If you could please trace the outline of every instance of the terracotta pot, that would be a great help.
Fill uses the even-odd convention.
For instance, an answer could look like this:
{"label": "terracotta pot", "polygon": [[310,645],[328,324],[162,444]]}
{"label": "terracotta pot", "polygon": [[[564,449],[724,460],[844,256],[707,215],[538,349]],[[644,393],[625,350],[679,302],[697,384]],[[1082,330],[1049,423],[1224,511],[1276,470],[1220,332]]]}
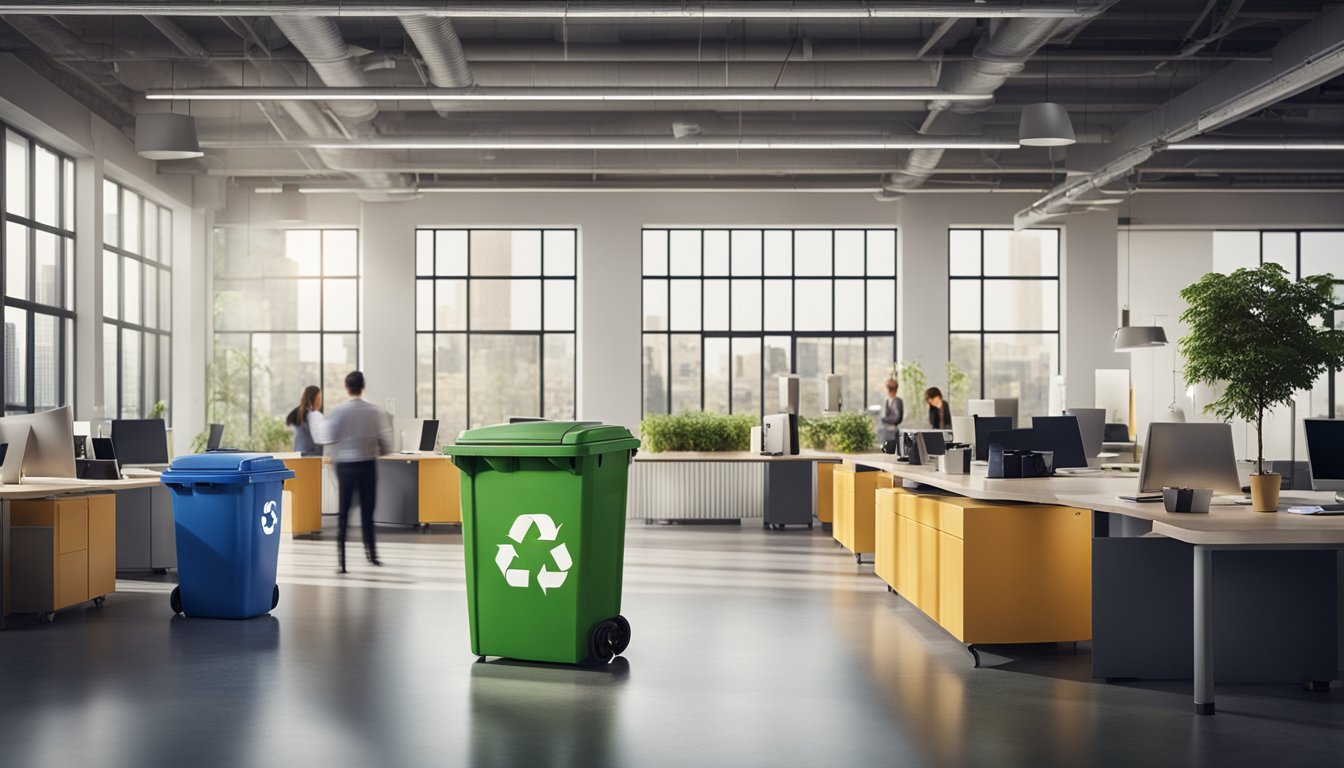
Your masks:
{"label": "terracotta pot", "polygon": [[1277,512],[1281,485],[1281,476],[1276,473],[1264,473],[1262,474],[1251,474],[1250,479],[1251,498],[1252,502],[1251,507],[1254,512]]}

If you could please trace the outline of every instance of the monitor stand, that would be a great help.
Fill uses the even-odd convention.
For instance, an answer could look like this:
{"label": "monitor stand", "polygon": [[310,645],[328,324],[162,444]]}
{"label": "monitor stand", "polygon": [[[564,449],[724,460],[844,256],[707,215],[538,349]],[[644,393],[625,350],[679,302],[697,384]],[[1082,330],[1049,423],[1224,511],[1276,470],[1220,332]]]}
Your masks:
{"label": "monitor stand", "polygon": [[1340,504],[1344,504],[1344,491],[1336,491],[1334,497],[1335,503]]}

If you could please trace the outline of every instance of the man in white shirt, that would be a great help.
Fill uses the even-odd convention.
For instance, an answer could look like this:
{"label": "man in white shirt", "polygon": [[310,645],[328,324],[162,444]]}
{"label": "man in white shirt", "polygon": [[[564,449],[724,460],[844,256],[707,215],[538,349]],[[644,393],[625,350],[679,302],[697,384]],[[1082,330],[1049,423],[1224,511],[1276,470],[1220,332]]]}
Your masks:
{"label": "man in white shirt", "polygon": [[345,384],[350,399],[334,408],[322,425],[325,439],[334,445],[334,450],[329,452],[335,465],[339,490],[339,522],[338,537],[339,573],[346,573],[345,546],[349,511],[356,492],[359,497],[362,535],[368,560],[375,566],[382,565],[377,556],[373,519],[377,488],[376,459],[392,451],[393,440],[390,420],[385,410],[364,400],[365,378],[361,371],[356,371],[346,375]]}

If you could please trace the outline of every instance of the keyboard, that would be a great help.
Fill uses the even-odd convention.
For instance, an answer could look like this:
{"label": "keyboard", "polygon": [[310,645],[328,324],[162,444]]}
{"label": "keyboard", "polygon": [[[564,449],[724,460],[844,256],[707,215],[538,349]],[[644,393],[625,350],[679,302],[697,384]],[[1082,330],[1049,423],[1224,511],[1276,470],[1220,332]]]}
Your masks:
{"label": "keyboard", "polygon": [[138,478],[156,478],[161,476],[162,472],[155,469],[131,467],[132,468],[123,468],[121,473],[123,478],[127,479]]}

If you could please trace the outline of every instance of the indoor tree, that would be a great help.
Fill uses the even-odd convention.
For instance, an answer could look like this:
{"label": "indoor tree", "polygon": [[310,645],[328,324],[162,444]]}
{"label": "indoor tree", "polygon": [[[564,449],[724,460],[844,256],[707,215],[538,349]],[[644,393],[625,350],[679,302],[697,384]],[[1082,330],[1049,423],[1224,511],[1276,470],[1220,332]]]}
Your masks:
{"label": "indoor tree", "polygon": [[[1189,333],[1178,342],[1185,358],[1184,375],[1187,383],[1222,387],[1222,395],[1204,407],[1204,411],[1224,420],[1239,419],[1252,423],[1256,432],[1256,476],[1267,479],[1252,483],[1254,494],[1257,485],[1273,489],[1273,501],[1277,504],[1277,486],[1268,482],[1276,477],[1264,471],[1263,426],[1266,411],[1275,406],[1290,404],[1297,391],[1310,389],[1325,371],[1344,367],[1344,330],[1329,328],[1324,321],[1336,310],[1332,275],[1313,275],[1293,281],[1281,265],[1269,261],[1255,269],[1241,268],[1230,274],[1209,273],[1180,292],[1188,306],[1180,317],[1189,326]],[[1256,508],[1267,512],[1267,504],[1256,502]]]}

